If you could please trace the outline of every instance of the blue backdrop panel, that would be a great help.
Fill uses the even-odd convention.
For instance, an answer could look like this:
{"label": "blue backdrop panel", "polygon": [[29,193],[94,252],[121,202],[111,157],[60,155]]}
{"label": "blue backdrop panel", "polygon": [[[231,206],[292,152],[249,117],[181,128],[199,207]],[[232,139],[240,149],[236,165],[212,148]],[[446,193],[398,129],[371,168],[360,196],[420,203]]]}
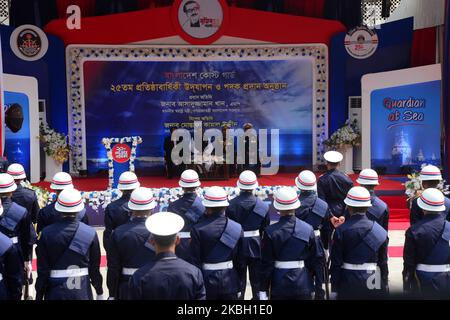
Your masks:
{"label": "blue backdrop panel", "polygon": [[371,99],[371,146],[372,168],[385,167],[388,173],[400,174],[402,166],[414,167],[417,171],[423,163],[441,166],[441,108],[440,101],[441,80],[423,83],[376,90],[372,92]]}
{"label": "blue backdrop panel", "polygon": [[5,144],[4,153],[10,163],[19,163],[23,165],[27,175],[27,177],[30,177],[30,128],[29,105],[29,100],[27,95],[23,93],[5,91],[4,94],[5,101],[4,108],[6,111],[12,104],[18,104],[22,110],[23,118],[23,122],[21,128],[16,132],[11,131],[9,127],[5,125]]}
{"label": "blue backdrop panel", "polygon": [[410,67],[410,60],[413,35],[413,18],[409,18],[389,23],[383,24],[380,29],[376,29],[379,40],[378,48],[374,55],[366,59],[361,60],[351,57],[347,52],[344,46],[345,33],[339,33],[332,39],[330,49],[330,85],[329,90],[330,94],[329,115],[329,132],[332,133],[344,124],[348,117],[348,96],[361,96],[361,79],[363,75],[370,73],[374,73],[402,69]]}
{"label": "blue backdrop panel", "polygon": [[[39,99],[46,100],[47,114],[47,120],[50,126],[59,132],[67,134],[68,130],[67,97],[67,91],[65,57],[65,50],[64,43],[58,38],[51,35],[47,35],[49,42],[49,47],[47,52],[44,57],[36,61],[26,61],[19,58],[13,53],[10,47],[10,36],[14,28],[6,26],[0,26],[0,32],[2,44],[3,72],[11,74],[35,77],[38,81]],[[68,168],[67,163],[65,163],[64,168]]]}

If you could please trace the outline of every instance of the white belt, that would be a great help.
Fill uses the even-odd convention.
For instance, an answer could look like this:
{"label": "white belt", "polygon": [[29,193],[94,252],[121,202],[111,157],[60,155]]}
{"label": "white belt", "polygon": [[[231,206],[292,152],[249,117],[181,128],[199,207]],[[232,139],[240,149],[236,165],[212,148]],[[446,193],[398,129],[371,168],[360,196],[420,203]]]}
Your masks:
{"label": "white belt", "polygon": [[135,268],[123,268],[122,271],[122,275],[131,276],[139,269]]}
{"label": "white belt", "polygon": [[319,230],[314,230],[314,234],[316,237],[320,237],[321,233],[321,231]]}
{"label": "white belt", "polygon": [[375,263],[354,264],[347,263],[343,263],[341,267],[342,268],[347,270],[362,271],[376,271],[377,267],[377,264]]}
{"label": "white belt", "polygon": [[416,268],[416,270],[420,271],[429,272],[441,273],[442,272],[450,272],[450,264],[442,265],[432,265],[422,264],[418,264]]}
{"label": "white belt", "polygon": [[59,270],[51,270],[50,273],[50,278],[65,278],[88,276],[89,272],[88,268],[73,268],[75,269]]}
{"label": "white belt", "polygon": [[179,232],[178,234],[179,238],[183,239],[190,238],[191,238],[190,233],[191,232]]}
{"label": "white belt", "polygon": [[229,261],[218,263],[206,263],[202,265],[203,270],[221,270],[232,269],[233,267],[233,263],[231,260]]}
{"label": "white belt", "polygon": [[18,237],[13,237],[9,239],[14,243],[12,244],[17,244],[18,242]]}
{"label": "white belt", "polygon": [[280,269],[299,269],[304,268],[304,261],[302,260],[300,261],[275,261],[275,268]]}
{"label": "white belt", "polygon": [[260,235],[259,230],[255,230],[251,231],[244,231],[244,237],[247,238],[252,237],[256,237]]}

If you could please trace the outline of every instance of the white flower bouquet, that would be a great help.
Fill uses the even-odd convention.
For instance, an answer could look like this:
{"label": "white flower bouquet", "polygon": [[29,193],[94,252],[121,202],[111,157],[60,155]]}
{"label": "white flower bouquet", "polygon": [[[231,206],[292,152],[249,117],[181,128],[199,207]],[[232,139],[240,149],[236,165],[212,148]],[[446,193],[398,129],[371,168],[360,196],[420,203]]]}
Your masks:
{"label": "white flower bouquet", "polygon": [[331,137],[322,143],[330,149],[340,149],[348,145],[353,146],[359,145],[361,141],[361,135],[355,119],[352,123],[348,119],[344,126],[340,128],[335,132],[331,136]]}
{"label": "white flower bouquet", "polygon": [[41,123],[40,126],[40,133],[39,138],[41,142],[42,142],[44,146],[44,150],[47,155],[52,157],[55,161],[62,164],[62,163],[66,162],[69,158],[70,151],[70,147],[67,141],[67,136],[63,134],[57,132],[49,127],[47,124]]}

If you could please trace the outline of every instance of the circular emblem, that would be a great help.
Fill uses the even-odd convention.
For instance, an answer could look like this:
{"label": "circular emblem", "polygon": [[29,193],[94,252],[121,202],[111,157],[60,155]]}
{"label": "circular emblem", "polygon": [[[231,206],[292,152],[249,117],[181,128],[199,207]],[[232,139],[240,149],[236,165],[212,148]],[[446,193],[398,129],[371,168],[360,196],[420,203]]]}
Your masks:
{"label": "circular emblem", "polygon": [[10,40],[10,45],[12,50],[16,56],[24,60],[30,61],[34,61],[39,59],[43,57],[46,53],[48,49],[48,41],[47,37],[43,31],[39,28],[35,26],[31,25],[22,25],[14,30],[11,35]]}
{"label": "circular emblem", "polygon": [[116,144],[112,149],[112,157],[115,162],[120,163],[124,163],[131,159],[131,148],[126,144]]}
{"label": "circular emblem", "polygon": [[348,32],[345,38],[345,47],[349,55],[357,59],[364,59],[368,58],[373,55],[376,51],[378,46],[378,37],[375,31],[370,29],[365,26],[361,26],[353,29]]}
{"label": "circular emblem", "polygon": [[222,34],[220,31],[223,27],[227,19],[228,7],[225,0],[176,0],[172,8],[172,14],[176,29],[179,31],[181,37],[187,41],[194,44],[204,44],[211,43],[218,39]]}

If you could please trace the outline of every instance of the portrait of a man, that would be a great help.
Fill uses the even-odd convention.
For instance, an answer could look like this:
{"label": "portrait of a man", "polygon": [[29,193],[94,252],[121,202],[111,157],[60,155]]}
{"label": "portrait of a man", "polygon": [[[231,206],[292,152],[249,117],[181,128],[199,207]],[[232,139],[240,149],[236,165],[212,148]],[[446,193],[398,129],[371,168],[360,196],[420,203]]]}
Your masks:
{"label": "portrait of a man", "polygon": [[189,20],[185,21],[190,23],[190,27],[200,27],[200,6],[198,2],[194,1],[188,1],[183,5],[183,10]]}

